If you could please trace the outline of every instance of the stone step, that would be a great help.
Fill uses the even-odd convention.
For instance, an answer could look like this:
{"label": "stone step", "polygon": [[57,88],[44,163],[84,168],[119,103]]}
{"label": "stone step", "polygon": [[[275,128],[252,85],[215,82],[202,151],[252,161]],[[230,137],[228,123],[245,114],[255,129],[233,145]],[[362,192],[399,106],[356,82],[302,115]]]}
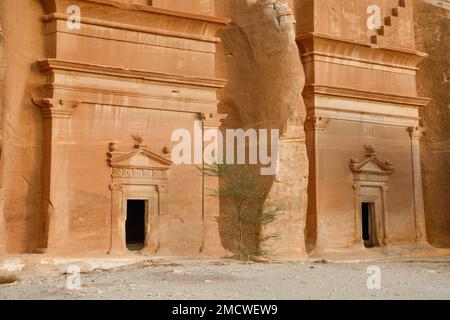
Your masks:
{"label": "stone step", "polygon": [[395,17],[402,18],[408,18],[411,13],[412,9],[412,7],[408,7],[410,6],[406,7],[397,7],[393,9],[392,8],[392,13],[391,15]]}
{"label": "stone step", "polygon": [[380,45],[385,45],[392,41],[391,37],[394,32],[398,32],[398,28],[400,27],[400,19],[404,18],[408,18],[411,12],[412,8],[412,4],[411,0],[398,0],[398,7],[392,9],[391,15],[384,18],[384,24],[380,28],[376,30],[376,35],[371,36],[370,40],[371,44]]}
{"label": "stone step", "polygon": [[377,28],[377,34],[383,36],[388,37],[390,36],[392,31],[392,27],[385,25],[381,26],[378,30]]}
{"label": "stone step", "polygon": [[389,43],[390,39],[389,37],[386,37],[382,35],[373,35],[370,39],[370,43],[376,45],[385,45]]}
{"label": "stone step", "polygon": [[400,13],[400,7],[395,7],[397,8],[392,9],[392,16],[397,17],[399,17]]}
{"label": "stone step", "polygon": [[399,5],[397,6],[404,8],[411,8],[412,6],[412,0],[399,0]]}
{"label": "stone step", "polygon": [[385,18],[384,23],[385,26],[389,26],[395,29],[399,27],[399,21],[398,17],[393,16],[389,16]]}

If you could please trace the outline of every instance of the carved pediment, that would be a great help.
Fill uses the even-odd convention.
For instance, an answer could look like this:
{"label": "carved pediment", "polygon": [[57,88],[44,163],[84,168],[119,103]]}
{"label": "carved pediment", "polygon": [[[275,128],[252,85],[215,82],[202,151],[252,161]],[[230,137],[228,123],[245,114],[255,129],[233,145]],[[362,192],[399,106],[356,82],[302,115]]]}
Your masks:
{"label": "carved pediment", "polygon": [[360,162],[354,158],[351,159],[350,166],[351,171],[355,174],[355,180],[376,181],[383,182],[381,181],[386,181],[387,177],[394,171],[394,168],[389,160],[381,161],[377,158],[373,146],[366,145],[366,159]]}
{"label": "carved pediment", "polygon": [[350,166],[352,171],[356,173],[367,172],[365,173],[384,174],[389,174],[393,171],[393,167],[385,163],[380,162],[376,157],[371,157],[359,163],[356,161],[357,162],[352,162]]}
{"label": "carved pediment", "polygon": [[141,143],[136,145],[134,150],[127,152],[119,152],[117,144],[113,143],[110,146],[110,152],[108,153],[110,166],[113,168],[113,177],[122,178],[156,179],[165,179],[167,176],[167,172],[173,164],[171,160],[163,156],[149,150]]}
{"label": "carved pediment", "polygon": [[117,152],[111,152],[110,165],[114,168],[154,168],[169,169],[172,164],[172,161],[160,155],[145,149],[137,149],[130,152],[125,153]]}

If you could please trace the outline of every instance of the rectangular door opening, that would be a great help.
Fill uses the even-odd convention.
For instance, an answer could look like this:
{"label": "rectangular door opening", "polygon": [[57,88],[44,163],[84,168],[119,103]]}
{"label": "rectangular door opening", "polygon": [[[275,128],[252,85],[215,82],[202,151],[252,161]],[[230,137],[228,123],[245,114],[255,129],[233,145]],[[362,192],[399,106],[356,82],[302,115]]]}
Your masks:
{"label": "rectangular door opening", "polygon": [[368,248],[377,247],[376,232],[376,228],[375,215],[374,204],[365,202],[362,205],[362,235],[365,247]]}
{"label": "rectangular door opening", "polygon": [[145,230],[146,200],[128,200],[127,203],[126,235],[126,245],[129,251],[138,251],[144,248],[145,242]]}

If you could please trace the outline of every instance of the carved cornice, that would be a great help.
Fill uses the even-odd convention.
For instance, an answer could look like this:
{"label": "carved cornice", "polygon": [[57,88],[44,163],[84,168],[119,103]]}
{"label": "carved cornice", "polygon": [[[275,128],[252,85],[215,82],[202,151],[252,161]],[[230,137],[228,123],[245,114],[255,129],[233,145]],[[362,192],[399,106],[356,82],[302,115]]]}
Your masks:
{"label": "carved cornice", "polygon": [[350,59],[356,61],[371,63],[386,66],[413,70],[417,70],[418,64],[429,55],[416,50],[387,46],[381,47],[367,43],[339,38],[324,34],[311,32],[298,36],[297,41],[301,47],[302,55],[302,59],[306,59],[310,55],[323,55],[338,58]]}
{"label": "carved cornice", "polygon": [[[114,0],[83,0],[91,5],[83,7],[83,13],[81,19],[81,24],[100,26],[132,31],[163,35],[165,36],[190,39],[211,42],[219,42],[220,38],[216,37],[216,34],[221,27],[229,23],[230,19],[191,13],[181,12],[153,7],[148,5],[125,2]],[[67,21],[69,16],[66,12],[67,8],[67,2],[59,0],[41,0],[47,15],[43,17],[44,22],[48,22],[56,20]],[[96,16],[99,8],[109,12],[108,19],[98,19],[102,16]],[[82,1],[72,1],[74,5],[82,5]],[[143,25],[136,25],[140,21],[145,21]],[[124,19],[128,13],[129,19]],[[127,20],[126,24],[122,21]]]}
{"label": "carved cornice", "polygon": [[42,115],[44,119],[63,118],[71,118],[75,108],[82,102],[78,101],[66,100],[61,99],[49,98],[34,99],[33,97],[32,101],[36,106],[40,107]]}
{"label": "carved cornice", "polygon": [[165,83],[176,84],[218,89],[225,88],[226,80],[222,79],[194,77],[165,73],[117,67],[70,61],[54,59],[38,60],[38,65],[42,72],[54,72],[57,70],[64,71],[77,72],[89,74],[93,74],[114,76],[124,78],[131,78]]}
{"label": "carved cornice", "polygon": [[177,11],[161,8],[155,7],[148,5],[135,3],[131,4],[128,2],[119,1],[115,0],[84,0],[87,2],[101,4],[123,9],[143,12],[156,13],[176,17],[191,19],[206,22],[220,24],[227,24],[231,22],[231,19],[223,17],[219,17],[207,15]]}
{"label": "carved cornice", "polygon": [[420,107],[424,107],[428,105],[431,99],[423,97],[417,97],[403,96],[383,93],[381,92],[353,89],[349,88],[331,86],[319,85],[311,84],[313,85],[306,85],[302,96],[307,97],[313,95],[322,95],[338,97],[342,97],[361,100],[375,101],[398,104],[403,105]]}

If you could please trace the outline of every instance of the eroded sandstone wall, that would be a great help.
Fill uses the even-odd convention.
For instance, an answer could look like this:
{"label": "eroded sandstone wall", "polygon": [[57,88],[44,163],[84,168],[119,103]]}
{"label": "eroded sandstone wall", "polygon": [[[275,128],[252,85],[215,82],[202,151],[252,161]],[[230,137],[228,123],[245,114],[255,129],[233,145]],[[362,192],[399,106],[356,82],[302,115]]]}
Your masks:
{"label": "eroded sandstone wall", "polygon": [[[2,90],[3,80],[4,71],[6,62],[4,58],[3,42],[2,19],[1,20],[2,14],[2,9],[0,6],[0,164],[3,159],[1,151],[2,151],[2,128],[1,124],[2,106],[3,94]],[[3,207],[3,195],[2,176],[0,170],[0,260],[6,252],[6,244],[5,229]]]}
{"label": "eroded sandstone wall", "polygon": [[450,103],[450,83],[449,79],[450,59],[450,43],[448,38],[450,31],[450,5],[440,7],[435,5],[440,1],[430,1],[414,0],[414,6],[415,28],[417,49],[430,54],[421,64],[417,79],[417,86],[419,95],[433,98],[428,106],[421,110],[421,116],[427,132],[422,141],[422,163],[427,230],[429,242],[434,246],[443,247],[450,247]]}
{"label": "eroded sandstone wall", "polygon": [[42,77],[36,66],[36,62],[39,58],[44,56],[41,18],[43,14],[41,4],[37,1],[26,1],[2,0],[0,4],[4,43],[4,54],[7,64],[3,80],[2,123],[3,130],[2,163],[4,198],[4,211],[8,249],[9,253],[23,252],[31,250],[37,246],[43,227],[40,214],[41,204],[41,146],[42,118],[39,111],[31,102],[31,96],[35,94],[37,84],[43,82]]}
{"label": "eroded sandstone wall", "polygon": [[270,245],[270,250],[275,258],[303,258],[306,254],[304,234],[306,218],[308,167],[303,124],[305,119],[305,108],[301,94],[304,86],[304,74],[295,40],[295,28],[293,14],[286,1],[222,0],[216,2],[216,10],[218,15],[232,18],[232,23],[221,31],[223,51],[219,62],[219,66],[228,82],[221,98],[222,103],[219,111],[228,115],[224,123],[227,128],[280,129],[282,137],[279,146],[279,162],[276,176],[268,178],[269,199],[287,205],[284,215],[263,232],[277,233],[281,236]]}

